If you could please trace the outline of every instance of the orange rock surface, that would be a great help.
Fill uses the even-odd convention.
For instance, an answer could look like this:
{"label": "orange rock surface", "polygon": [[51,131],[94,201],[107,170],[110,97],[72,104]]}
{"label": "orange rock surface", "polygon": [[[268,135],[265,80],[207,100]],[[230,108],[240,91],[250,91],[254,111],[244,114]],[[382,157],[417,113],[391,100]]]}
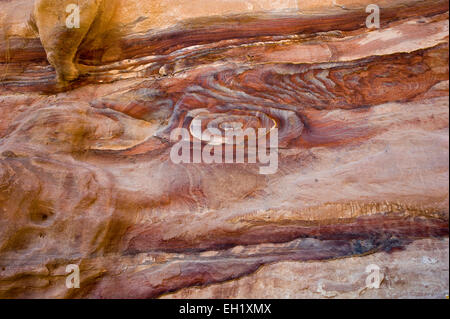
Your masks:
{"label": "orange rock surface", "polygon": [[[80,45],[70,42],[74,35],[40,23],[32,0],[0,0],[0,271],[0,298],[406,298],[441,298],[448,294],[449,143],[448,2],[439,0],[419,1],[376,1],[354,0],[306,1],[224,0],[218,1],[120,0],[96,13],[92,25]],[[270,175],[260,175],[260,164],[175,164],[169,155],[174,144],[169,135],[177,128],[191,129],[194,119],[239,122],[257,129],[274,122],[279,134],[278,171]],[[56,77],[69,55],[60,52],[76,49],[71,61],[79,71],[79,77],[61,86]],[[366,266],[376,263],[384,273],[380,289],[365,289]],[[367,4],[380,5],[380,29],[366,28]],[[66,265],[80,266],[80,289],[66,288]],[[44,46],[48,33],[65,45]],[[56,12],[67,3],[63,0],[46,2]],[[48,61],[49,52],[64,58]]]}

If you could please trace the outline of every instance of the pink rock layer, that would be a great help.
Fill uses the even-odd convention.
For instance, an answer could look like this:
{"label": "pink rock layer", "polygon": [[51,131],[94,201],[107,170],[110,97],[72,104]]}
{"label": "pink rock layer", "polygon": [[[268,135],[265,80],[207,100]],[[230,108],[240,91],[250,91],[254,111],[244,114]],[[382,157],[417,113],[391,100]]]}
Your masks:
{"label": "pink rock layer", "polygon": [[[0,298],[154,298],[173,293],[172,297],[302,297],[443,297],[448,286],[448,1],[382,1],[381,29],[367,29],[365,6],[346,4],[348,9],[307,7],[317,13],[275,12],[270,10],[188,20],[153,29],[133,29],[109,44],[80,48],[78,59],[89,70],[65,92],[56,92],[53,70],[38,39],[22,32],[23,21],[12,27],[8,41],[0,42],[0,155]],[[259,175],[259,164],[174,164],[170,158],[170,132],[176,128],[189,127],[198,109],[208,110],[210,118],[229,116],[261,125],[263,117],[272,119],[278,127],[280,141],[278,172],[272,175]],[[382,291],[362,290],[362,273],[369,263],[380,265],[386,275]],[[81,288],[67,289],[65,268],[70,264],[81,266]],[[339,284],[335,270],[344,268],[349,280]],[[274,280],[271,273],[298,280]],[[420,281],[413,280],[421,268],[426,272]],[[11,7],[11,1],[0,1],[0,6]],[[318,292],[315,288],[321,278],[325,280]]]}

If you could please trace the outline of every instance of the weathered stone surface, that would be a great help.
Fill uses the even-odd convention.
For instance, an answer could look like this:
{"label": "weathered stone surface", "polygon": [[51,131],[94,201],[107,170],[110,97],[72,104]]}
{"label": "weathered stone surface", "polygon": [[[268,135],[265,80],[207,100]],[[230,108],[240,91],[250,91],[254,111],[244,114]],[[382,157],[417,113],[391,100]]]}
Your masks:
{"label": "weathered stone surface", "polygon": [[[448,289],[448,115],[448,1],[240,1],[113,1],[89,8],[93,17],[87,35],[74,34],[57,27],[67,1],[42,1],[0,0],[0,298],[124,298],[189,297],[256,298],[443,297]],[[214,123],[239,122],[253,128],[277,126],[279,133],[278,171],[271,175],[260,175],[260,164],[175,164],[170,158],[170,133],[177,128],[189,128],[196,117]],[[363,289],[365,266],[377,263],[387,276],[380,290]],[[366,29],[366,6],[372,2],[381,6],[381,29]],[[65,288],[67,264],[79,264],[81,271],[81,289]],[[76,67],[77,76],[68,76],[67,68]],[[318,291],[319,280],[326,280]]]}

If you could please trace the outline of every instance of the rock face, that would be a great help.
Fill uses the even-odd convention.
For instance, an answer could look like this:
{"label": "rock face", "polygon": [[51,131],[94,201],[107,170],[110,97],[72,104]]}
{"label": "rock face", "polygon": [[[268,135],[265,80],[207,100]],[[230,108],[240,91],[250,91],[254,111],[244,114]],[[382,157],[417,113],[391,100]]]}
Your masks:
{"label": "rock face", "polygon": [[[193,1],[151,0],[86,1],[88,7],[81,9],[81,25],[89,13],[89,28],[69,31],[64,28],[67,1],[0,0],[0,298],[283,298],[441,298],[448,294],[449,145],[448,2],[439,0],[417,1],[337,0],[333,1],[197,0]],[[240,124],[244,128],[278,130],[276,172],[261,174],[262,163],[217,163],[176,163],[172,158],[175,142],[170,134],[185,127],[189,140],[204,148],[209,141],[195,132],[196,119],[222,133]],[[66,288],[67,264],[80,267],[80,289]],[[373,3],[380,7],[380,28],[368,28],[366,6]],[[379,290],[366,287],[367,267],[376,265],[381,277]],[[67,76],[67,66],[76,68],[75,76]],[[228,144],[223,138],[216,146]]]}

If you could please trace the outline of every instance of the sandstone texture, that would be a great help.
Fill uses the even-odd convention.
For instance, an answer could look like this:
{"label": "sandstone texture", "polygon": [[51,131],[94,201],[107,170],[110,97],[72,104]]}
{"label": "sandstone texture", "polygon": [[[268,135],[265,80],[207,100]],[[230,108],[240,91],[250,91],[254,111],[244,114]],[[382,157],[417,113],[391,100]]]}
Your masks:
{"label": "sandstone texture", "polygon": [[[0,0],[0,298],[445,298],[449,289],[449,150],[448,1],[305,0],[191,0],[140,0],[82,1],[80,30],[67,30],[64,25],[68,0]],[[256,129],[265,127],[278,129],[278,162],[275,174],[261,174],[261,163],[174,163],[170,155],[175,143],[170,137],[172,131],[185,127],[191,140],[201,139],[191,127],[197,118],[224,130],[237,123]],[[66,288],[66,265],[79,265],[81,283],[78,289]],[[366,288],[367,267],[377,265],[382,276],[380,289]],[[366,7],[372,3],[380,7],[380,28],[368,28]]]}

